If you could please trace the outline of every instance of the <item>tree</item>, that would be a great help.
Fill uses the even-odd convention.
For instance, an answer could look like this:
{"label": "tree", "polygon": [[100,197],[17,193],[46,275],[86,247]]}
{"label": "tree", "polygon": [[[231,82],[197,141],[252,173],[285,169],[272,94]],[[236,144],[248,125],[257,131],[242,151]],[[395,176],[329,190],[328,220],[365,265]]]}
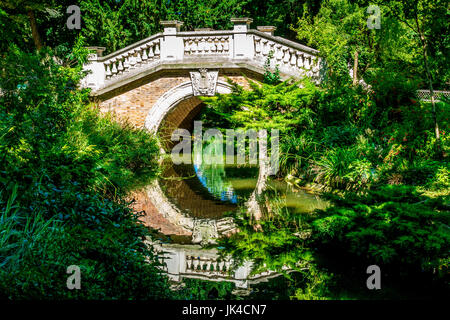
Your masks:
{"label": "tree", "polygon": [[412,30],[420,41],[423,61],[431,97],[432,108],[434,123],[434,130],[438,148],[440,149],[440,136],[439,125],[437,119],[437,114],[433,84],[433,78],[432,74],[434,70],[431,69],[429,59],[430,61],[429,51],[430,39],[435,31],[437,25],[442,25],[441,29],[448,29],[448,20],[446,20],[446,15],[448,19],[447,1],[435,0],[402,0],[400,1],[389,1],[386,5],[392,15]]}
{"label": "tree", "polygon": [[32,33],[32,38],[33,38],[36,49],[39,50],[43,47],[43,44],[35,14],[36,11],[41,11],[50,6],[54,6],[54,1],[50,0],[46,1],[20,0],[5,0],[0,4],[0,8],[12,11],[12,15],[27,15],[28,17]]}
{"label": "tree", "polygon": [[[328,0],[323,3],[317,15],[313,16],[311,12],[306,9],[301,19],[299,19],[297,31],[299,40],[305,40],[312,46],[317,48],[326,59],[329,69],[329,76],[339,82],[346,81],[349,77],[349,68],[350,60],[353,59],[353,84],[357,84],[358,75],[364,72],[358,72],[361,62],[364,67],[368,67],[364,60],[369,60],[367,56],[374,53],[366,49],[373,40],[374,36],[366,26],[366,20],[364,8],[359,6],[346,0]],[[363,53],[364,61],[357,58]]]}

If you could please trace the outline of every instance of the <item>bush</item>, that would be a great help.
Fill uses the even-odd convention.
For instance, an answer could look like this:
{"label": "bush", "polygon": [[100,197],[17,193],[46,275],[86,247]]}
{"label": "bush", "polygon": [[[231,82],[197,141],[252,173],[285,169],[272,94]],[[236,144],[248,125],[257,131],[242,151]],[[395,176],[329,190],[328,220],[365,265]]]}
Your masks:
{"label": "bush", "polygon": [[[3,210],[0,222],[0,249],[0,296],[13,300],[20,299],[158,299],[171,297],[167,279],[159,270],[157,261],[151,247],[147,247],[142,241],[148,234],[148,230],[138,223],[138,215],[134,213],[124,204],[118,204],[94,195],[80,192],[73,188],[59,189],[50,185],[38,185],[35,194],[31,195],[32,206],[22,207],[16,200],[16,193],[12,194],[6,206],[2,203]],[[69,290],[66,286],[68,275],[66,271],[69,265],[78,265],[81,270],[81,290]]]}
{"label": "bush", "polygon": [[317,151],[318,144],[311,135],[305,132],[298,136],[290,134],[281,137],[280,146],[280,172],[283,174],[299,175],[308,170],[310,161],[313,159]]}
{"label": "bush", "polygon": [[[55,62],[51,51],[44,49],[35,54],[25,54],[14,48],[0,62],[1,77],[0,118],[0,297],[10,299],[150,299],[171,297],[167,278],[158,270],[159,263],[150,246],[144,245],[144,241],[151,233],[138,222],[138,214],[133,212],[123,199],[126,191],[140,179],[145,182],[155,176],[158,147],[150,134],[117,122],[109,115],[100,116],[96,110],[86,105],[87,92],[76,89],[81,73],[81,64],[74,68],[63,67]],[[66,286],[67,275],[66,270],[69,265],[80,265],[82,290],[68,290]]]}
{"label": "bush", "polygon": [[353,147],[349,148],[341,148],[337,147],[326,152],[320,159],[316,161],[312,170],[316,174],[315,181],[329,188],[345,190],[359,189],[368,185],[373,180],[374,174],[374,170],[371,163],[368,160],[361,157],[357,149]]}
{"label": "bush", "polygon": [[312,223],[314,239],[319,246],[325,246],[336,255],[345,254],[351,254],[363,264],[377,264],[412,274],[421,270],[430,270],[444,267],[444,262],[448,257],[450,246],[450,222],[449,207],[444,202],[442,198],[432,199],[421,195],[413,186],[383,186],[369,192],[361,197],[354,194],[348,194],[343,198],[331,197],[335,205],[323,211],[319,211],[319,217]]}

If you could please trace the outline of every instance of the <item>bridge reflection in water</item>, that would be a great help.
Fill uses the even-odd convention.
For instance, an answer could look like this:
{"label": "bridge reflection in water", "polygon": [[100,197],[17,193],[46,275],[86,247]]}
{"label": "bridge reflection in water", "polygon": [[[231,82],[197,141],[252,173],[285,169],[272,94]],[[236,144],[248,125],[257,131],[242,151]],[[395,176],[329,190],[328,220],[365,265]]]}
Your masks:
{"label": "bridge reflection in water", "polygon": [[[165,263],[165,269],[172,280],[179,281],[185,278],[194,278],[212,281],[231,281],[239,288],[247,288],[249,284],[256,283],[275,277],[280,274],[270,271],[250,276],[252,264],[250,260],[240,266],[234,266],[232,257],[219,259],[218,250],[214,248],[204,249],[203,244],[214,244],[217,237],[225,236],[235,228],[232,218],[226,217],[226,213],[235,212],[241,206],[247,205],[257,185],[259,170],[258,166],[242,165],[189,165],[185,164],[175,165],[169,160],[163,162],[162,177],[147,189],[148,194],[157,209],[171,222],[192,231],[192,240],[190,244],[153,242],[154,248],[159,252]],[[294,190],[287,183],[274,180],[267,182],[267,188],[274,188],[290,209],[299,212],[309,212],[317,208],[324,208],[327,204],[319,198],[300,190]]]}
{"label": "bridge reflection in water", "polygon": [[242,166],[217,164],[211,165],[202,164],[198,165],[190,165],[186,164],[172,165],[169,160],[164,163],[164,168],[162,176],[159,181],[161,188],[169,200],[179,208],[187,215],[197,218],[204,218],[217,219],[223,217],[225,212],[232,212],[237,210],[238,206],[245,203],[255,188],[258,175],[258,166]]}

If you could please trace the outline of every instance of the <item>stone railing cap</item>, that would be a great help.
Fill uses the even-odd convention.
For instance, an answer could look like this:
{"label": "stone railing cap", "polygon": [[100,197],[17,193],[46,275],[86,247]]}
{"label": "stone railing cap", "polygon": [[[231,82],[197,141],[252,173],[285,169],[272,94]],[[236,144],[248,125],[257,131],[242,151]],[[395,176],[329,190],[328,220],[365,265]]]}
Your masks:
{"label": "stone railing cap", "polygon": [[234,24],[245,23],[249,24],[253,22],[253,19],[252,18],[244,17],[235,17],[230,19]]}
{"label": "stone railing cap", "polygon": [[184,22],[176,20],[163,20],[165,21],[160,21],[160,24],[165,27],[176,27],[184,25]]}
{"label": "stone railing cap", "polygon": [[263,32],[269,32],[274,31],[278,28],[274,26],[257,26],[257,30]]}
{"label": "stone railing cap", "polygon": [[96,51],[97,55],[100,56],[102,55],[103,51],[107,50],[106,49],[106,47],[94,46],[89,46],[85,48],[89,50],[90,51]]}

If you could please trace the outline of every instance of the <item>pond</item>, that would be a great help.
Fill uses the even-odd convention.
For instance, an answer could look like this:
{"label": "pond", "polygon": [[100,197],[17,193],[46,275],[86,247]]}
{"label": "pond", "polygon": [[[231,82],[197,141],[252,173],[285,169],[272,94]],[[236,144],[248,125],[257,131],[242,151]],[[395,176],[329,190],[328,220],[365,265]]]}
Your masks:
{"label": "pond", "polygon": [[[235,211],[248,200],[256,186],[259,169],[257,165],[217,164],[173,164],[170,159],[163,163],[163,171],[159,181],[161,187],[168,199],[186,214],[192,217],[201,218],[222,218],[225,213]],[[269,179],[266,187],[273,190],[284,203],[287,208],[297,213],[305,213],[310,212],[317,208],[325,208],[327,203],[315,195],[294,187],[283,180]]]}
{"label": "pond", "polygon": [[[219,230],[220,224],[238,210],[246,205],[257,185],[259,170],[258,165],[218,164],[208,164],[204,162],[200,164],[174,164],[170,158],[163,161],[161,173],[158,181],[160,196],[152,199],[155,208],[167,208],[166,203],[163,207],[157,203],[159,198],[163,202],[168,203],[182,213],[181,218],[173,219],[171,223],[183,220],[193,221],[193,227],[191,231],[182,233],[160,232],[156,240],[160,242],[160,248],[165,254],[168,275],[175,283],[187,279],[198,279],[223,282],[233,282],[238,290],[248,290],[265,281],[273,282],[278,274],[269,270],[251,277],[251,264],[245,264],[234,271],[234,275],[230,275],[231,260],[221,260],[219,253],[223,248],[209,241],[206,245],[195,240],[198,235],[206,232],[210,235]],[[291,212],[302,214],[306,214],[318,208],[323,209],[329,204],[317,196],[302,189],[296,188],[282,180],[268,178],[266,189],[271,191],[279,202]],[[154,216],[152,228],[159,229],[158,218]],[[226,236],[226,233],[219,233],[216,237]],[[168,222],[161,218],[161,225]]]}

